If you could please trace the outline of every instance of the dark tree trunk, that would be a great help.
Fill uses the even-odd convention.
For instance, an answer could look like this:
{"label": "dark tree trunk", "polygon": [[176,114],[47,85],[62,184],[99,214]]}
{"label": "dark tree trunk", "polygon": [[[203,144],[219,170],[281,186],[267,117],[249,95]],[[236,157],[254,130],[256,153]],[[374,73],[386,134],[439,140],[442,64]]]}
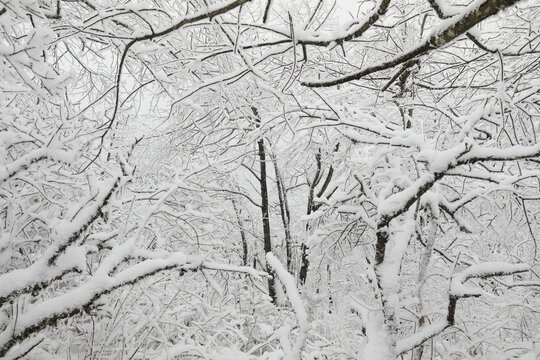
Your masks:
{"label": "dark tree trunk", "polygon": [[[310,184],[307,208],[307,216],[318,209],[322,205],[314,203],[315,195],[315,188],[320,182],[323,176],[321,157],[321,153],[320,150],[315,156],[317,165],[317,169],[314,177]],[[301,285],[305,284],[309,267],[309,261],[308,257],[309,247],[303,242],[300,249],[301,253],[301,266],[299,274],[299,281]],[[322,186],[316,195],[319,197],[323,196],[327,189],[333,176],[334,169],[331,165],[325,179],[325,180]],[[333,151],[334,153],[338,151],[341,144],[337,143]],[[309,231],[309,223],[306,227],[306,235]],[[326,198],[329,199],[333,193],[332,191]]]}
{"label": "dark tree trunk", "polygon": [[[322,164],[321,161],[321,155],[320,150],[315,156],[317,164],[317,169],[314,177],[310,184],[308,199],[307,210],[307,215],[311,214],[314,208],[314,193],[316,185],[318,184],[322,176],[321,171]],[[301,285],[304,285],[306,281],[309,265],[308,252],[309,248],[304,241],[301,245],[301,266],[299,274],[299,281]],[[306,227],[306,236],[309,231],[309,223]]]}
{"label": "dark tree trunk", "polygon": [[[272,251],[271,236],[269,218],[269,201],[267,184],[266,161],[266,155],[264,145],[264,139],[261,137],[258,141],[258,150],[260,169],[261,205],[261,209],[263,226],[264,248],[265,255],[266,254]],[[274,280],[271,276],[268,280],[268,287],[269,295],[274,303],[278,303],[277,302]],[[254,107],[252,107],[253,115],[259,120],[258,110]],[[267,272],[270,273],[272,272],[271,268],[267,264]]]}
{"label": "dark tree trunk", "polygon": [[299,274],[299,280],[301,285],[304,285],[306,281],[307,277],[308,267],[309,269],[308,249],[307,245],[304,243],[302,243],[300,248],[301,252],[301,266]]}
{"label": "dark tree trunk", "polygon": [[287,271],[292,274],[294,272],[292,260],[292,241],[290,227],[290,213],[288,205],[286,190],[278,168],[277,159],[272,158],[274,165],[275,172],[276,178],[276,183],[278,191],[278,195],[280,204],[280,210],[285,234],[286,260],[287,267]]}

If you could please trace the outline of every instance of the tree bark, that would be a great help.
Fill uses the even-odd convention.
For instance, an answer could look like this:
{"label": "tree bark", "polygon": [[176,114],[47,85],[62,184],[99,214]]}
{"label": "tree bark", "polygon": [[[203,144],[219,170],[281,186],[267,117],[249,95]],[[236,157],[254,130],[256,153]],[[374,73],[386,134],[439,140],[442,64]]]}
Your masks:
{"label": "tree bark", "polygon": [[[261,210],[263,226],[264,248],[265,255],[272,251],[271,236],[269,218],[269,200],[267,184],[266,161],[266,155],[264,145],[264,139],[261,137],[258,141],[258,152],[260,168],[260,176],[261,202]],[[271,277],[268,278],[268,289],[269,295],[272,299],[273,303],[276,304],[277,302],[274,279]],[[252,111],[258,122],[260,122],[258,112],[256,108],[252,106]],[[267,263],[266,267],[268,273],[271,273],[271,269]]]}
{"label": "tree bark", "polygon": [[239,228],[242,246],[242,263],[244,266],[248,266],[248,247],[247,240],[245,232],[243,225],[243,222],[236,201],[233,199],[232,201],[233,207],[235,211],[238,224]]}
{"label": "tree bark", "polygon": [[[314,177],[310,185],[308,198],[307,211],[307,215],[311,214],[314,208],[314,193],[316,185],[318,184],[322,176],[321,171],[322,166],[321,159],[321,155],[320,150],[315,156],[317,165],[317,169]],[[304,240],[301,245],[301,266],[299,274],[299,281],[301,285],[304,285],[306,281],[309,266],[308,251],[309,249]],[[306,226],[306,237],[309,230],[309,223]]]}
{"label": "tree bark", "polygon": [[272,156],[272,160],[273,160],[276,178],[276,183],[278,191],[278,195],[280,204],[280,210],[285,234],[286,260],[287,271],[292,274],[294,272],[292,260],[292,241],[290,227],[290,213],[287,198],[286,189],[283,183],[283,180],[280,173],[276,158]]}

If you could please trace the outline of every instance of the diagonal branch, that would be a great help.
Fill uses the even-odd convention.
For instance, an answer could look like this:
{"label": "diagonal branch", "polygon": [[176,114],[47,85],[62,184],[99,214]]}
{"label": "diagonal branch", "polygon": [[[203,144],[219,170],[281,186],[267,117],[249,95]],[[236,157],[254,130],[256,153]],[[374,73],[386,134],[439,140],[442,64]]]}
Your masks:
{"label": "diagonal branch", "polygon": [[525,264],[511,264],[503,262],[488,262],[471,266],[459,273],[453,276],[449,292],[449,299],[448,312],[445,319],[427,326],[417,333],[398,341],[396,345],[396,354],[401,355],[420,345],[426,341],[441,333],[447,328],[454,325],[457,300],[467,297],[475,296],[480,296],[481,292],[466,287],[463,283],[471,278],[486,278],[498,276],[504,276],[524,272],[529,270],[529,266]]}
{"label": "diagonal branch", "polygon": [[461,16],[456,16],[444,23],[446,25],[440,31],[436,32],[418,46],[378,65],[366,67],[356,72],[330,80],[310,82],[311,81],[302,81],[302,85],[309,87],[326,87],[346,83],[376,72],[391,68],[409,61],[452,42],[454,40],[480,22],[517,3],[520,0],[477,0],[467,7],[468,12]]}

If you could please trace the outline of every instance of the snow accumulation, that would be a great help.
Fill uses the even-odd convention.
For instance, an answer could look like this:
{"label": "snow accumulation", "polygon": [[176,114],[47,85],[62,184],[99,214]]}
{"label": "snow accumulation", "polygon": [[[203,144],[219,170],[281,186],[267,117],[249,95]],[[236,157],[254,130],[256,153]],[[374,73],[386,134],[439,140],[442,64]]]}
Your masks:
{"label": "snow accumulation", "polygon": [[301,353],[309,328],[308,315],[306,311],[302,300],[298,291],[295,278],[290,274],[287,271],[278,259],[271,252],[266,254],[266,258],[268,263],[277,275],[280,281],[284,286],[292,307],[295,313],[299,329],[299,333],[294,347],[292,350],[294,358],[300,360],[301,358]]}
{"label": "snow accumulation", "polygon": [[159,270],[174,267],[196,268],[201,262],[191,263],[189,258],[183,253],[171,253],[167,258],[145,260],[126,269],[121,271],[113,276],[109,276],[110,272],[127,257],[131,254],[134,245],[128,242],[114,248],[108,256],[104,259],[99,268],[86,282],[63,294],[32,305],[24,313],[19,315],[15,328],[8,328],[0,334],[0,347],[7,343],[9,339],[22,333],[29,327],[46,321],[62,314],[68,314],[74,311],[78,311],[84,306],[90,303],[97,297],[129,282],[134,281]]}
{"label": "snow accumulation", "polygon": [[69,163],[75,159],[77,153],[75,152],[56,150],[48,148],[41,148],[32,151],[29,153],[6,165],[0,167],[0,184],[8,179],[18,172],[27,168],[32,164],[41,160],[48,158],[52,160]]}
{"label": "snow accumulation", "polygon": [[400,354],[405,352],[420,344],[427,339],[433,336],[433,334],[437,334],[443,331],[449,324],[445,321],[439,321],[426,326],[416,333],[406,338],[397,341],[396,348],[396,353]]}
{"label": "snow accumulation", "polygon": [[[102,205],[105,198],[115,184],[114,179],[100,183],[99,187],[101,191],[95,197],[95,201],[81,209],[75,218],[70,221],[55,222],[54,227],[56,234],[56,239],[43,253],[39,259],[27,267],[14,270],[0,275],[0,298],[6,297],[13,293],[42,282],[46,282],[50,281],[68,270],[83,270],[86,266],[86,255],[89,249],[85,246],[69,247],[64,250],[65,252],[58,254],[59,250],[63,248],[76,238],[83,227],[90,222]],[[50,260],[57,256],[54,266],[50,266]]]}
{"label": "snow accumulation", "polygon": [[477,145],[473,145],[471,150],[467,153],[460,157],[458,164],[481,160],[484,161],[494,160],[492,161],[516,160],[538,156],[540,155],[540,143],[536,144],[537,145],[527,146],[517,145],[505,148],[500,148],[490,147],[492,148],[481,147]]}
{"label": "snow accumulation", "polygon": [[527,271],[530,267],[526,264],[511,264],[503,262],[487,262],[471,266],[461,272],[453,275],[450,287],[450,294],[457,297],[461,297],[478,296],[482,295],[482,291],[465,286],[464,282],[471,278],[482,278],[494,276],[510,275],[511,274]]}
{"label": "snow accumulation", "polygon": [[[198,358],[220,360],[384,360],[481,356],[492,359],[540,360],[538,242],[540,203],[539,53],[538,4],[525,0],[434,0],[396,4],[390,0],[303,0],[95,1],[10,0],[0,4],[0,230],[0,359],[16,360],[29,351],[30,359]],[[352,20],[339,21],[340,10],[351,14]],[[511,9],[508,19],[499,9]]]}

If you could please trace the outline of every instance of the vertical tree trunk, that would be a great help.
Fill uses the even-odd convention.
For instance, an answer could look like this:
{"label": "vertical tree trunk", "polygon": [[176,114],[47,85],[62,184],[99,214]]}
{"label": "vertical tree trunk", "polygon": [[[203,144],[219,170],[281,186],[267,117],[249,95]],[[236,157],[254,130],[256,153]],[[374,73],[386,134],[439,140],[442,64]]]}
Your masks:
{"label": "vertical tree trunk", "polygon": [[294,273],[293,265],[292,260],[292,241],[290,227],[290,213],[288,205],[286,190],[278,166],[276,157],[272,157],[272,161],[273,160],[276,178],[276,183],[278,191],[278,195],[280,204],[280,209],[285,235],[286,258],[287,271],[292,274]]}
{"label": "vertical tree trunk", "polygon": [[235,211],[240,233],[242,246],[242,262],[244,266],[248,266],[248,246],[242,219],[240,213],[239,209],[238,209],[236,201],[233,199],[232,201],[233,207]]}
{"label": "vertical tree trunk", "polygon": [[307,278],[307,274],[309,266],[309,262],[307,250],[309,249],[305,243],[302,243],[300,248],[301,254],[301,266],[299,274],[299,280],[301,285],[305,284]]}
{"label": "vertical tree trunk", "polygon": [[327,280],[328,298],[329,302],[328,313],[331,314],[332,314],[334,307],[334,300],[332,296],[331,279],[331,268],[330,264],[327,264]]}
{"label": "vertical tree trunk", "polygon": [[[427,238],[425,240],[426,248],[422,257],[420,264],[416,293],[419,302],[418,305],[418,312],[420,316],[418,322],[417,333],[423,328],[425,321],[422,292],[422,287],[426,279],[428,266],[433,252],[438,226],[438,209],[431,209],[431,218],[428,230]],[[414,350],[414,360],[421,360],[424,349],[423,344]],[[420,229],[419,227],[417,236],[421,237]]]}
{"label": "vertical tree trunk", "polygon": [[[322,204],[314,204],[315,192],[315,188],[319,183],[323,175],[321,157],[320,149],[316,156],[317,169],[313,181],[309,184],[310,188],[308,197],[307,216],[318,209]],[[301,265],[299,277],[300,284],[305,284],[309,266],[308,252],[309,248],[304,241],[301,245]],[[334,170],[333,166],[330,166],[324,182],[317,194],[317,198],[323,196],[327,189],[333,176]],[[337,143],[333,151],[335,154],[339,149],[340,143]],[[309,225],[306,225],[306,235],[309,230]],[[333,192],[325,197],[329,199],[331,196]]]}
{"label": "vertical tree trunk", "polygon": [[[307,215],[311,214],[313,210],[314,200],[314,193],[316,185],[318,184],[321,178],[321,169],[322,165],[321,160],[321,154],[320,150],[315,156],[317,164],[317,169],[314,177],[310,185],[308,198],[307,211]],[[301,266],[299,276],[299,281],[301,285],[304,285],[306,281],[309,266],[308,251],[309,249],[304,240],[301,245]],[[306,226],[306,236],[308,235],[309,229],[309,223]]]}
{"label": "vertical tree trunk", "polygon": [[374,271],[376,276],[377,286],[379,293],[386,330],[386,338],[384,342],[384,346],[381,346],[381,352],[386,353],[395,354],[396,342],[396,338],[398,331],[394,308],[389,301],[392,296],[398,293],[383,285],[385,276],[384,268],[385,254],[386,246],[390,238],[390,234],[388,229],[389,223],[383,219],[377,226],[377,240]]}
{"label": "vertical tree trunk", "polygon": [[[263,226],[264,248],[265,254],[266,254],[272,251],[271,236],[269,218],[269,201],[267,184],[266,163],[266,157],[264,145],[264,139],[261,137],[258,141],[258,152],[260,168],[260,177],[261,199],[261,209]],[[277,297],[276,295],[274,279],[270,277],[268,280],[268,287],[269,295],[274,303],[277,303]],[[252,107],[253,115],[259,120],[258,110],[254,107]],[[271,273],[271,269],[267,264],[267,272]]]}

